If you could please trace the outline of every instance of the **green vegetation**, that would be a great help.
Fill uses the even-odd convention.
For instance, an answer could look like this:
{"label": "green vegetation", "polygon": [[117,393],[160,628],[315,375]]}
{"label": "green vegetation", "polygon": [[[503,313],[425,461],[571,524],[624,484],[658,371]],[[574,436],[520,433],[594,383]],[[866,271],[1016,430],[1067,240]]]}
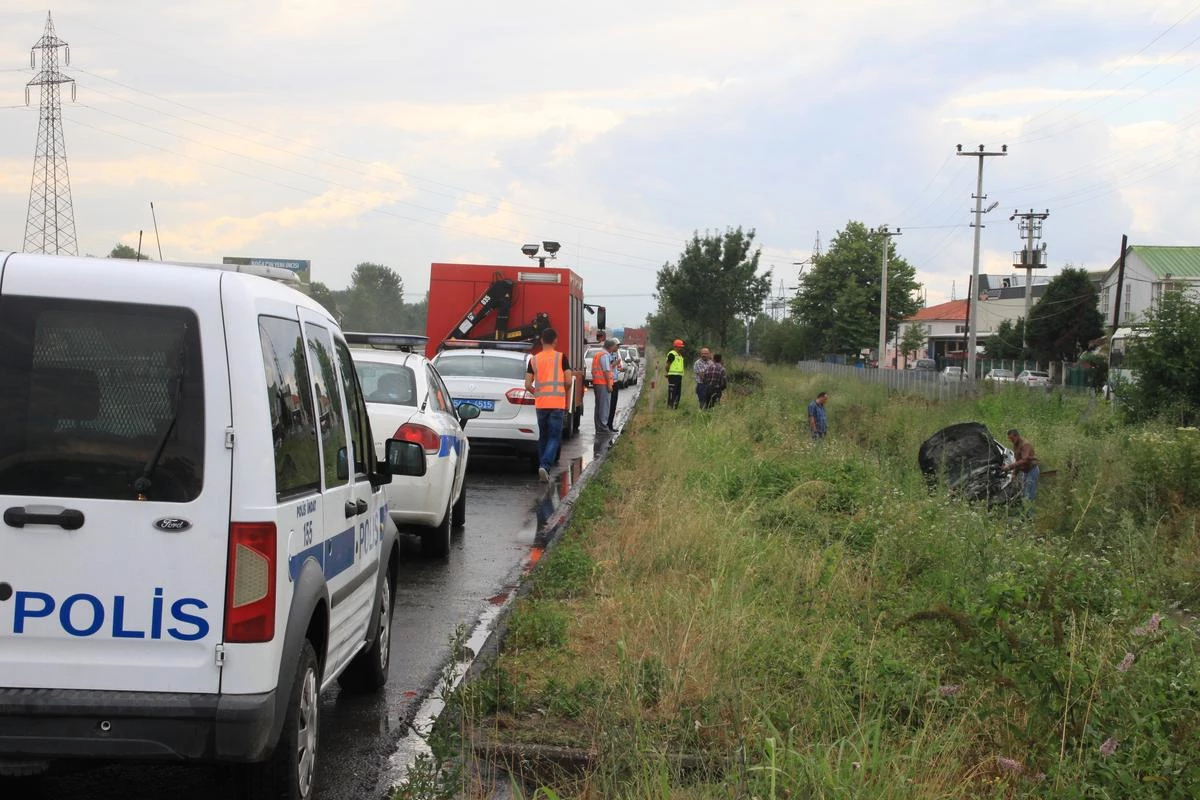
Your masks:
{"label": "green vegetation", "polygon": [[[943,406],[858,383],[839,383],[785,369],[765,369],[754,391],[728,392],[721,407],[704,415],[686,402],[678,413],[642,408],[600,476],[585,490],[565,539],[544,557],[513,617],[505,649],[484,675],[459,691],[440,733],[456,741],[444,754],[462,757],[520,746],[568,748],[577,761],[508,757],[505,762],[526,797],[641,798],[1041,798],[1192,798],[1200,791],[1200,644],[1191,615],[1200,571],[1200,432],[1154,423],[1128,428],[1101,401],[1012,390]],[[919,443],[936,429],[964,420],[982,420],[998,435],[1015,424],[1035,444],[1046,471],[1033,520],[958,503],[927,490],[915,463]],[[805,403],[821,389],[830,390],[830,437],[815,446],[804,432]]]}
{"label": "green vegetation", "polygon": [[817,344],[817,350],[805,352],[807,356],[837,353],[853,356],[863,349],[876,347],[878,342],[883,247],[888,247],[888,315],[887,328],[889,340],[894,336],[900,322],[916,313],[919,307],[915,269],[898,253],[893,239],[856,221],[849,221],[843,231],[837,232],[827,251],[814,259],[810,270],[801,277],[801,289],[791,305],[801,327],[808,330],[808,341]]}
{"label": "green vegetation", "polygon": [[1136,373],[1137,379],[1128,389],[1129,398],[1124,407],[1133,420],[1142,420],[1158,416],[1168,416],[1178,424],[1193,425],[1200,421],[1200,300],[1181,292],[1167,292],[1156,307],[1149,312],[1145,336],[1130,341],[1127,367]]}
{"label": "green vegetation", "polygon": [[753,315],[759,310],[770,291],[771,271],[757,275],[761,251],[754,247],[755,230],[744,231],[740,227],[719,233],[694,234],[675,264],[665,264],[657,273],[658,313],[650,316],[649,323],[655,342],[662,347],[676,337],[682,337],[691,346],[703,341],[724,351],[733,337],[745,341],[743,336],[730,336],[743,326],[738,318]]}
{"label": "green vegetation", "polygon": [[1041,361],[1074,360],[1089,347],[1090,342],[1102,335],[1104,328],[1097,301],[1097,292],[1086,270],[1067,266],[1049,282],[1043,295],[1031,309],[1026,331],[1029,347],[1035,358]]}

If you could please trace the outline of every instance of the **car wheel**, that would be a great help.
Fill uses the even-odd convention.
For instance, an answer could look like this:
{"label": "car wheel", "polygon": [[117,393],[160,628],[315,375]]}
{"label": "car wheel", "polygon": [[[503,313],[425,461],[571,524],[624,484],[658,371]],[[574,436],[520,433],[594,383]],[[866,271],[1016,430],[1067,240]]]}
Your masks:
{"label": "car wheel", "polygon": [[426,529],[421,533],[422,547],[422,554],[426,556],[443,558],[449,555],[451,543],[452,521],[452,505],[448,499],[446,510],[440,523],[435,527]]}
{"label": "car wheel", "polygon": [[452,512],[452,522],[453,526],[458,527],[465,525],[466,517],[466,506],[467,490],[464,482],[461,487],[459,498],[454,504]]}
{"label": "car wheel", "polygon": [[[373,692],[386,685],[390,660],[390,628],[394,606],[393,599],[393,589],[390,576],[385,573],[382,577],[378,602],[378,627],[374,641],[371,646],[361,651],[348,666],[339,678],[339,683],[344,690],[351,692]],[[386,562],[381,562],[381,568],[386,569]]]}
{"label": "car wheel", "polygon": [[307,800],[314,796],[315,770],[318,743],[320,668],[312,643],[306,640],[302,647],[296,672],[290,690],[284,725],[272,755],[267,761],[243,766],[240,771],[241,796],[251,798],[277,798],[281,800]]}

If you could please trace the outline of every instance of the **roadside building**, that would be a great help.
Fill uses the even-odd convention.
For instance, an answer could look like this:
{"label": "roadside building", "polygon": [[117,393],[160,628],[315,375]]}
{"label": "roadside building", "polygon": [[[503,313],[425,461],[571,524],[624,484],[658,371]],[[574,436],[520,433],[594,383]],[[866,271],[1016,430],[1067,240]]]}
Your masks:
{"label": "roadside building", "polygon": [[1163,246],[1131,245],[1127,248],[1123,287],[1121,291],[1119,316],[1117,306],[1119,262],[1113,264],[1106,273],[1099,294],[1100,312],[1107,326],[1112,326],[1115,316],[1120,325],[1129,325],[1145,321],[1147,311],[1154,307],[1167,292],[1178,290],[1200,290],[1200,247],[1188,246]]}
{"label": "roadside building", "polygon": [[[926,346],[914,357],[936,359],[940,367],[947,360],[965,359],[968,337],[968,300],[962,299],[922,308],[915,314],[901,322],[891,347],[903,338],[908,326],[920,324],[927,330]],[[980,287],[976,326],[977,346],[982,347],[986,338],[994,333],[1003,321],[1015,321],[1025,315],[1025,300],[1026,288],[1023,275],[980,275]],[[1036,277],[1032,286],[1032,300],[1035,304],[1045,292],[1047,281]],[[904,366],[904,357],[897,359],[897,366]]]}

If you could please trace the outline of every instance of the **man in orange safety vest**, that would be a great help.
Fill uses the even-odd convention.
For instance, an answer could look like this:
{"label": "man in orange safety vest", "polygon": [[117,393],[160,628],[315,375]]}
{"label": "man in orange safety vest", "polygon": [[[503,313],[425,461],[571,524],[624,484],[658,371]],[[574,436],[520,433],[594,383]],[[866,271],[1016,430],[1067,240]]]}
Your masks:
{"label": "man in orange safety vest", "polygon": [[541,350],[530,360],[525,379],[525,388],[534,395],[539,431],[538,458],[538,471],[541,481],[550,482],[549,470],[558,458],[565,413],[568,406],[568,394],[571,384],[571,368],[566,355],[556,350],[557,332],[552,328],[547,328],[541,332]]}

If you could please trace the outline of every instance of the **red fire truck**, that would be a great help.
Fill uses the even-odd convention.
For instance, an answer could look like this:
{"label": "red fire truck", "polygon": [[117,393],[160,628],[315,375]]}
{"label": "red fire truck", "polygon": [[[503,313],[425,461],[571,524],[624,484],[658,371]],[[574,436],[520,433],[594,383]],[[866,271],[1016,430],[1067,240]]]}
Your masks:
{"label": "red fire truck", "polygon": [[604,340],[605,307],[584,304],[582,278],[569,268],[496,266],[490,265],[432,263],[427,319],[427,356],[432,358],[447,340],[527,341],[535,343],[534,353],[538,351],[540,334],[546,327],[553,327],[558,333],[557,349],[566,354],[574,372],[569,411],[564,427],[564,438],[568,438],[580,429],[584,392],[585,313],[595,313],[598,340]]}

